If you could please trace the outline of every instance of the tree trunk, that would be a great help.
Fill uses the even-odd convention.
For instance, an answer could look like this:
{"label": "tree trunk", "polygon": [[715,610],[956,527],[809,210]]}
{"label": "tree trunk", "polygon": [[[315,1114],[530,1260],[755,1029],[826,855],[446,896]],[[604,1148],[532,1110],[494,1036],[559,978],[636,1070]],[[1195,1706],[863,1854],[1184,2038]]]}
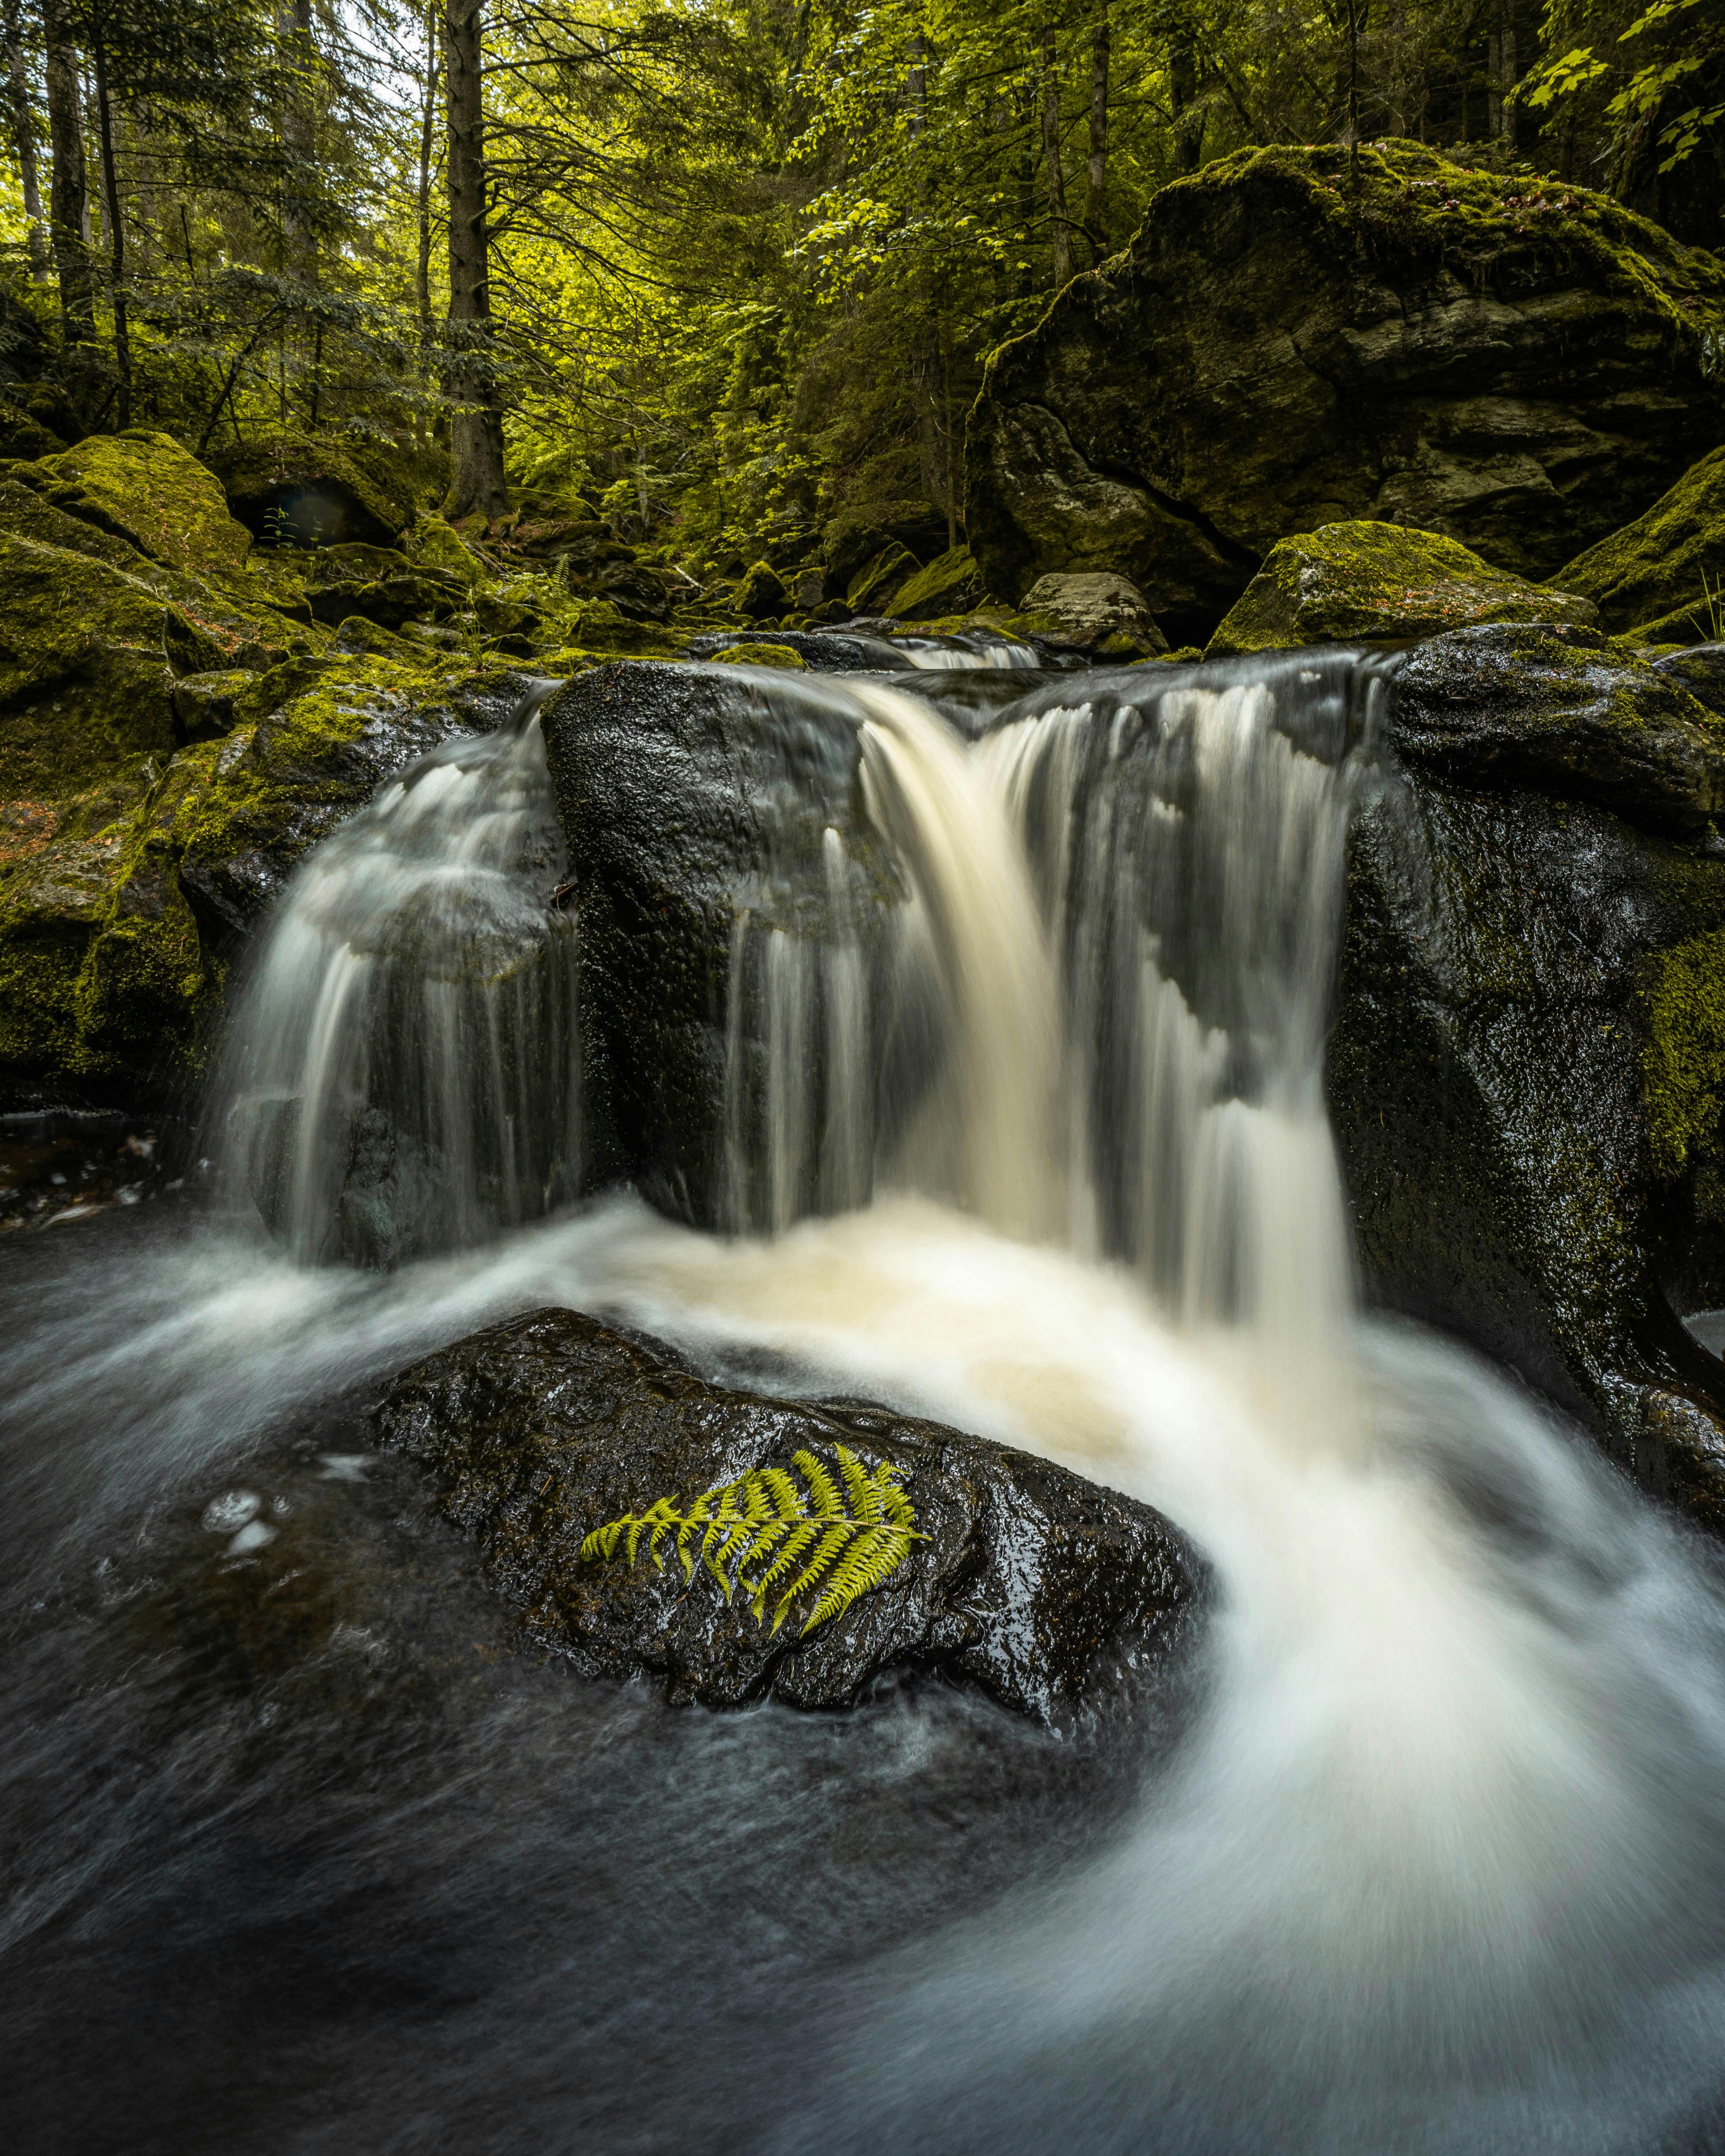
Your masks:
{"label": "tree trunk", "polygon": [[3,27],[9,77],[11,110],[20,172],[23,208],[28,223],[28,247],[32,280],[39,284],[48,281],[50,268],[49,235],[43,215],[33,107],[20,33],[17,0],[4,0]]}
{"label": "tree trunk", "polygon": [[1512,149],[1517,145],[1518,106],[1509,100],[1509,94],[1516,85],[1517,71],[1517,33],[1512,6],[1506,0],[1500,16],[1499,64],[1500,131],[1503,139]]}
{"label": "tree trunk", "polygon": [[451,517],[483,512],[488,518],[501,516],[507,508],[501,407],[496,377],[491,321],[482,80],[482,0],[447,0],[444,23],[447,92],[447,192],[449,218],[449,319],[460,337],[451,372],[455,406],[451,418],[452,478],[445,509]]}
{"label": "tree trunk", "polygon": [[1502,131],[1502,112],[1500,78],[1501,56],[1500,16],[1494,6],[1487,39],[1486,80],[1487,110],[1486,135],[1492,139],[1499,138]]}
{"label": "tree trunk", "polygon": [[1169,28],[1168,48],[1171,110],[1174,131],[1174,167],[1177,177],[1197,172],[1201,163],[1204,126],[1203,113],[1194,110],[1198,95],[1198,64],[1195,42],[1189,23],[1182,16],[1177,16]]}
{"label": "tree trunk", "polygon": [[440,69],[437,8],[434,0],[425,13],[426,61],[418,171],[418,244],[415,283],[416,305],[419,320],[422,352],[429,353],[432,338],[430,290],[432,172],[435,119]]}
{"label": "tree trunk", "polygon": [[1109,114],[1108,95],[1111,36],[1107,0],[1095,0],[1092,28],[1085,225],[1098,260],[1107,253],[1106,174]]}
{"label": "tree trunk", "polygon": [[287,275],[308,285],[317,280],[317,246],[313,208],[316,165],[316,48],[313,38],[311,0],[280,0],[275,18],[278,47],[286,70],[287,86],[280,120],[280,136],[287,162],[281,192],[283,268]]}
{"label": "tree trunk", "polygon": [[104,219],[109,246],[110,294],[117,391],[116,406],[120,429],[131,425],[132,377],[126,275],[125,230],[118,187],[111,103],[107,86],[105,49],[98,36],[92,52],[104,205]]}
{"label": "tree trunk", "polygon": [[56,18],[49,17],[46,65],[46,84],[52,163],[50,211],[51,238],[59,280],[64,338],[68,347],[90,341],[94,336],[94,292],[87,230],[87,179],[80,110],[81,95],[75,53],[64,41]]}
{"label": "tree trunk", "polygon": [[1056,28],[1051,21],[1045,25],[1042,38],[1042,146],[1051,235],[1053,281],[1058,290],[1071,278],[1070,228],[1068,222],[1062,151]]}

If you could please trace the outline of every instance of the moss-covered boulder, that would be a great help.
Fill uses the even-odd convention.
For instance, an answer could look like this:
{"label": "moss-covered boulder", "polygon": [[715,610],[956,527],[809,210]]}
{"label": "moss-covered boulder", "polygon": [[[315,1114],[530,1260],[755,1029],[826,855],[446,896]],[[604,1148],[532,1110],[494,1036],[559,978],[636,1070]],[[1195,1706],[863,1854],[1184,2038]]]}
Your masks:
{"label": "moss-covered boulder", "polygon": [[1481,622],[1553,622],[1590,624],[1598,618],[1591,599],[1532,583],[1491,566],[1461,543],[1437,534],[1373,520],[1332,524],[1281,541],[1211,638],[1207,655],[1213,657],[1327,641],[1419,638]]}
{"label": "moss-covered boulder", "polygon": [[1403,520],[1462,542],[1497,567],[1542,579],[1647,508],[1725,429],[1717,352],[1725,332],[1725,265],[1600,195],[1549,182],[1462,169],[1413,143],[1363,146],[1244,150],[1160,191],[1129,248],[1063,289],[1037,328],[994,353],[968,426],[968,535],[991,592],[1014,603],[1049,570],[1113,569],[1132,578],[1173,642],[1206,639],[1276,542],[1290,531],[1366,517]]}
{"label": "moss-covered boulder", "polygon": [[470,589],[481,588],[491,581],[491,572],[481,557],[443,516],[434,512],[423,511],[405,536],[405,550],[413,560],[433,570],[454,576]]}
{"label": "moss-covered boulder", "polygon": [[909,621],[931,620],[969,612],[981,603],[985,596],[982,579],[967,545],[954,547],[906,578],[880,610],[889,618]]}
{"label": "moss-covered boulder", "polygon": [[90,436],[70,449],[12,469],[11,479],[34,489],[52,507],[123,541],[146,558],[201,578],[229,576],[241,568],[250,547],[249,531],[229,515],[222,490],[209,470],[166,434],[135,431],[115,436]]}
{"label": "moss-covered boulder", "polygon": [[916,557],[897,542],[890,542],[859,567],[847,587],[846,603],[853,614],[882,617],[901,588],[918,574],[921,567]]}
{"label": "moss-covered boulder", "polygon": [[409,620],[438,621],[462,612],[474,603],[475,592],[463,575],[410,559],[395,549],[358,542],[342,542],[321,549],[310,561],[306,576],[307,596],[313,618],[334,628],[356,614],[392,631]]}
{"label": "moss-covered boulder", "polygon": [[209,450],[206,460],[222,485],[232,515],[258,538],[310,547],[349,542],[389,546],[413,521],[417,503],[410,474],[389,470],[389,459],[337,438],[281,434]]}
{"label": "moss-covered boulder", "polygon": [[234,690],[233,723],[226,736],[140,759],[90,788],[39,803],[33,819],[14,799],[0,819],[0,1073],[44,1081],[73,1079],[118,1088],[132,1099],[172,1088],[195,1073],[238,951],[304,854],[393,773],[455,731],[500,725],[518,705],[526,682],[496,669],[411,666],[365,653],[294,660]]}
{"label": "moss-covered boulder", "polygon": [[1707,642],[1725,634],[1725,446],[1702,459],[1640,516],[1579,555],[1553,581],[1593,600],[1605,628],[1645,644]]}
{"label": "moss-covered boulder", "polygon": [[809,663],[800,651],[788,644],[774,641],[744,641],[723,645],[711,654],[711,662],[724,665],[766,666],[792,670],[808,670]]}
{"label": "moss-covered boulder", "polygon": [[759,560],[742,577],[734,596],[736,610],[747,619],[762,620],[777,619],[788,610],[788,596],[783,583],[768,563]]}
{"label": "moss-covered boulder", "polygon": [[98,559],[0,533],[0,798],[13,799],[69,793],[144,755],[170,756],[179,745],[173,703],[175,682],[182,675],[211,671],[224,665],[228,653],[197,619],[146,583]]}

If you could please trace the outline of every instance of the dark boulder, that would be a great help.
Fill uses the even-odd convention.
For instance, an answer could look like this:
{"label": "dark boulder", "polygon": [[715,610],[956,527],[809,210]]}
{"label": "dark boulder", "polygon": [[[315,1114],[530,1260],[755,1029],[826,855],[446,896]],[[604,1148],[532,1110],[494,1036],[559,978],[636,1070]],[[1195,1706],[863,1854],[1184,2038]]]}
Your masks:
{"label": "dark boulder", "polygon": [[[624,1336],[579,1312],[548,1308],[481,1332],[427,1359],[398,1378],[372,1414],[380,1443],[410,1455],[434,1477],[444,1514],[477,1543],[490,1583],[520,1611],[526,1638],[593,1677],[659,1676],[670,1701],[733,1707],[770,1694],[803,1708],[854,1703],[878,1675],[901,1663],[931,1666],[976,1681],[1007,1705],[1050,1722],[1115,1699],[1139,1671],[1171,1672],[1196,1631],[1206,1598],[1204,1568],[1184,1538],[1158,1512],[1042,1460],[875,1406],[776,1399],[709,1384],[660,1344]],[[814,1597],[804,1595],[780,1630],[700,1567],[687,1583],[675,1556],[583,1559],[583,1538],[606,1523],[675,1496],[685,1510],[696,1496],[764,1466],[790,1471],[801,1449],[839,1477],[840,1446],[870,1471],[891,1462],[922,1537],[883,1583],[804,1635]]]}
{"label": "dark boulder", "polygon": [[312,557],[307,576],[308,595],[313,619],[334,627],[356,614],[393,631],[411,620],[438,621],[467,609],[475,601],[468,582],[453,572],[415,561],[392,548],[357,542],[346,542],[326,547]]}
{"label": "dark boulder", "polygon": [[1725,328],[1725,267],[1602,196],[1550,182],[1465,170],[1414,144],[1365,146],[1244,150],[1160,191],[1128,249],[1064,289],[1037,328],[994,354],[969,424],[967,454],[968,541],[990,591],[1014,602],[1049,571],[1113,570],[1131,578],[1173,643],[1207,637],[1279,537],[1326,523],[1368,517],[1408,522],[1461,541],[1497,567],[1542,579],[1648,507],[1725,429],[1714,351]]}
{"label": "dark boulder", "polygon": [[1725,448],[1702,458],[1640,517],[1602,540],[1560,572],[1556,582],[1595,601],[1603,626],[1640,642],[1693,644],[1717,634],[1725,594]]}
{"label": "dark boulder", "polygon": [[1725,1301],[1725,860],[1706,818],[1724,800],[1725,725],[1654,668],[1615,659],[1595,632],[1491,627],[1438,637],[1414,653],[1391,687],[1383,762],[1368,779],[1351,831],[1340,994],[1328,1054],[1328,1093],[1368,1292],[1376,1300],[1464,1335],[1589,1422],[1629,1472],[1716,1528],[1725,1531],[1725,1368],[1692,1341],[1678,1317]]}
{"label": "dark boulder", "polygon": [[708,666],[624,662],[581,673],[545,706],[542,721],[557,807],[568,847],[580,937],[588,1138],[593,1173],[634,1176],[664,1209],[708,1225],[721,1220],[727,1037],[734,1022],[752,1100],[765,1021],[752,995],[732,996],[743,958],[778,931],[800,952],[818,952],[833,939],[827,832],[836,832],[845,851],[850,925],[866,952],[875,950],[905,892],[896,864],[864,813],[859,777],[862,711],[797,671],[762,678]]}

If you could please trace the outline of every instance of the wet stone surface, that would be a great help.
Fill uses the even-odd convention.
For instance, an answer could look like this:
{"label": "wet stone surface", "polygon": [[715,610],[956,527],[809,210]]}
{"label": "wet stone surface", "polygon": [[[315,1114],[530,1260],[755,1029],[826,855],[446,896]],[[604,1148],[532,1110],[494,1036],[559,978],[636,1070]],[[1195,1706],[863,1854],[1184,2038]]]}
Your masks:
{"label": "wet stone surface", "polygon": [[[594,1676],[653,1673],[672,1701],[733,1707],[770,1694],[803,1707],[846,1706],[894,1665],[933,1666],[977,1681],[1003,1702],[1050,1723],[1143,1687],[1142,1678],[1176,1670],[1198,1630],[1206,1589],[1203,1563],[1174,1528],[1152,1509],[1028,1455],[874,1406],[779,1399],[707,1383],[659,1343],[624,1336],[583,1313],[549,1308],[491,1328],[425,1360],[396,1381],[372,1416],[377,1439],[430,1470],[444,1514],[477,1542],[490,1582],[521,1610],[526,1635]],[[803,1636],[812,1594],[778,1632],[700,1566],[687,1581],[667,1539],[662,1570],[648,1558],[583,1559],[583,1537],[605,1523],[674,1496],[683,1502],[764,1466],[789,1471],[800,1448],[834,1471],[840,1445],[870,1469],[891,1461],[924,1537],[882,1584]]]}

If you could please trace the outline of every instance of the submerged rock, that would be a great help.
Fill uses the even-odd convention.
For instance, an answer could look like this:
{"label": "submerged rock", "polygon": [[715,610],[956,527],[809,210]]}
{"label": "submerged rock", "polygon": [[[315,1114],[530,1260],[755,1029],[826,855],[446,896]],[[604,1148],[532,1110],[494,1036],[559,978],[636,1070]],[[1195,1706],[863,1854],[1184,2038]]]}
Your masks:
{"label": "submerged rock", "polygon": [[1537,585],[1497,569],[1456,542],[1435,534],[1374,520],[1329,525],[1280,541],[1210,640],[1206,656],[1214,657],[1327,641],[1423,638],[1472,624],[1501,622],[1594,624],[1598,615],[1590,600]]}
{"label": "submerged rock", "polygon": [[[804,1708],[850,1706],[884,1670],[910,1662],[976,1681],[1008,1706],[1050,1722],[1101,1703],[1142,1671],[1170,1672],[1195,1635],[1205,1601],[1205,1570],[1189,1543],[1159,1513],[1040,1459],[875,1406],[776,1399],[706,1383],[661,1344],[619,1334],[584,1313],[548,1308],[481,1332],[422,1362],[395,1381],[372,1415],[380,1443],[409,1455],[434,1476],[445,1516],[477,1543],[487,1578],[521,1613],[526,1637],[596,1678],[654,1674],[671,1701],[734,1707],[769,1694]],[[870,1470],[891,1462],[922,1537],[883,1584],[804,1635],[814,1597],[805,1594],[780,1630],[701,1567],[687,1583],[675,1556],[583,1559],[583,1539],[605,1523],[675,1496],[687,1507],[696,1496],[763,1466],[793,1471],[793,1454],[807,1450],[837,1478],[840,1445]]]}
{"label": "submerged rock", "polygon": [[1541,579],[1643,511],[1725,432],[1712,355],[1725,326],[1725,267],[1603,196],[1548,182],[1465,170],[1410,142],[1362,146],[1244,150],[1158,192],[1129,248],[1062,290],[1038,327],[993,355],[968,427],[967,463],[969,542],[992,592],[1014,602],[1049,571],[1111,570],[1132,578],[1173,642],[1206,638],[1288,530],[1368,516],[1403,520],[1461,541],[1497,567]]}
{"label": "submerged rock", "polygon": [[1568,563],[1554,581],[1595,601],[1603,626],[1640,642],[1694,644],[1717,638],[1725,628],[1725,447],[1697,462],[1645,513]]}

